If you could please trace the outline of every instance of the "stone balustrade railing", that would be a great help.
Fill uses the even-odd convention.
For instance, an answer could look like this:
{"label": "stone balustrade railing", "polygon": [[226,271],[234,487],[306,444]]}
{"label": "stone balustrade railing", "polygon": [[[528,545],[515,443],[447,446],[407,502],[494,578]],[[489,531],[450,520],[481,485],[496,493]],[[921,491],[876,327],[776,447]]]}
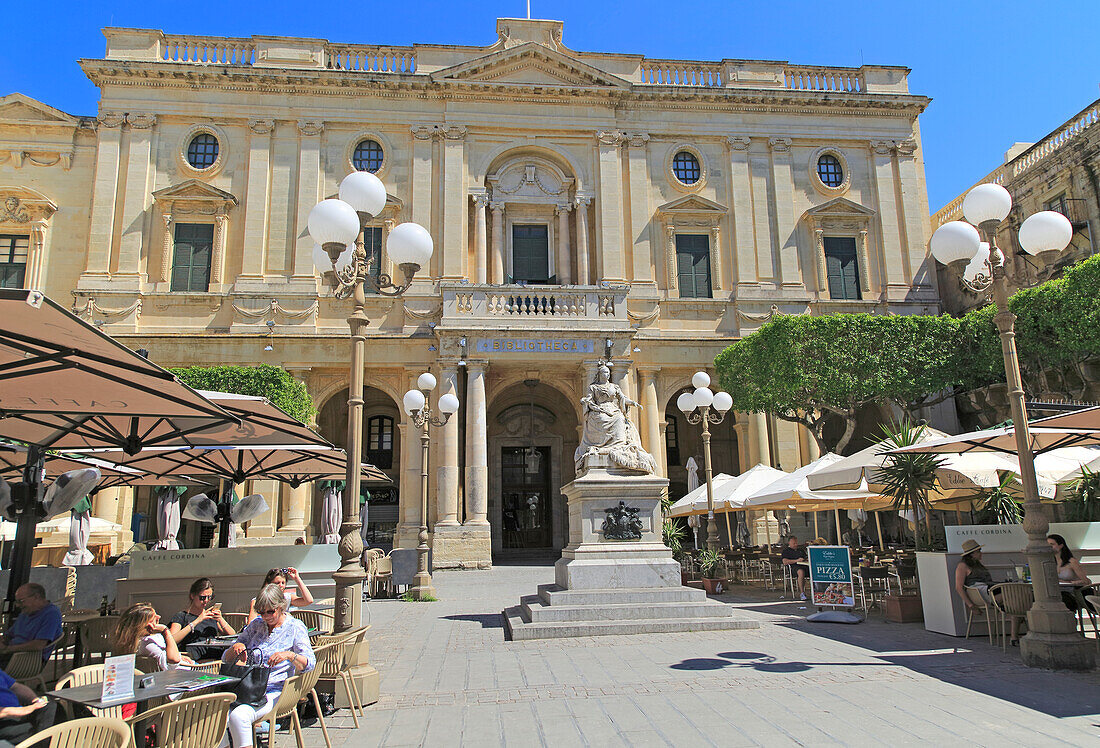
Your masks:
{"label": "stone balustrade railing", "polygon": [[413,48],[364,46],[360,45],[327,45],[324,51],[325,67],[331,69],[368,72],[416,73],[416,60]]}
{"label": "stone balustrade railing", "polygon": [[1068,121],[1062,127],[1022,153],[1011,162],[1012,172],[1014,177],[1021,173],[1056,151],[1080,135],[1088,128],[1100,121],[1100,99],[1091,104]]}
{"label": "stone balustrade railing", "polygon": [[443,323],[451,325],[487,323],[497,325],[513,320],[529,322],[541,319],[551,322],[555,320],[603,324],[628,323],[625,300],[627,291],[626,287],[542,286],[494,285],[441,283]]}
{"label": "stone balustrade railing", "polygon": [[179,62],[233,65],[251,65],[255,62],[256,46],[251,39],[171,35],[164,36],[162,61]]}
{"label": "stone balustrade railing", "polygon": [[971,189],[979,184],[989,183],[1002,184],[1008,175],[1007,165],[997,168],[975,183],[950,203],[942,208],[933,215],[931,221],[933,230],[947,222],[963,219],[962,204],[966,194]]}
{"label": "stone balustrade railing", "polygon": [[721,87],[725,84],[721,63],[714,63],[668,60],[648,60],[642,61],[641,72],[642,83],[657,85],[695,86],[708,87]]}
{"label": "stone balustrade railing", "polygon": [[856,69],[816,67],[797,67],[787,66],[784,72],[785,87],[789,89],[820,91],[861,92],[866,90],[865,82],[861,73]]}

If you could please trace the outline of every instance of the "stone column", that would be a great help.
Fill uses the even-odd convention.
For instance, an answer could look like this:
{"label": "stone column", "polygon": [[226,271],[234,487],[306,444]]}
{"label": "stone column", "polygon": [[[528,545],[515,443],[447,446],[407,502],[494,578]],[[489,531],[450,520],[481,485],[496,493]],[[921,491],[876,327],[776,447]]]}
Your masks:
{"label": "stone column", "polygon": [[[421,455],[420,430],[409,415],[405,414],[402,434],[403,476],[399,496],[400,521],[395,535],[394,546],[404,548],[417,548],[421,513],[420,487],[421,483]],[[408,374],[408,385],[405,389],[415,389],[420,371],[415,371]]]}
{"label": "stone column", "polygon": [[639,367],[638,371],[641,382],[641,399],[643,428],[641,434],[644,440],[644,447],[657,461],[659,474],[663,476],[667,473],[667,461],[664,454],[664,442],[663,435],[664,419],[660,409],[657,394],[657,377],[660,369]]}
{"label": "stone column", "polygon": [[120,164],[121,128],[126,116],[121,113],[105,112],[98,117],[97,135],[98,139],[94,182],[92,186],[92,201],[87,260],[82,280],[105,281],[109,278],[114,235],[115,213],[118,205],[117,192]]}
{"label": "stone column", "polygon": [[623,253],[623,228],[621,146],[624,140],[624,134],[616,131],[600,131],[596,133],[598,156],[598,186],[599,192],[598,215],[598,239],[597,243],[599,280],[612,283],[625,283],[625,265]]}
{"label": "stone column", "polygon": [[814,231],[816,253],[817,277],[817,290],[827,294],[828,290],[827,279],[827,260],[824,247],[824,231],[817,227]]}
{"label": "stone column", "polygon": [[678,265],[676,245],[676,227],[673,225],[665,225],[665,232],[664,240],[665,248],[665,260],[667,279],[667,289],[668,298],[679,298],[678,273]]}
{"label": "stone column", "polygon": [[276,530],[279,506],[279,484],[276,480],[252,480],[248,492],[261,494],[268,505],[268,510],[247,524],[246,537],[251,538],[261,537],[266,538],[273,537]]}
{"label": "stone column", "polygon": [[736,260],[736,268],[733,272],[735,285],[744,285],[755,286],[757,281],[756,255],[753,228],[752,203],[752,183],[750,175],[748,150],[752,140],[747,136],[734,135],[727,137],[727,142],[730,147],[730,171],[732,187],[731,204],[734,225],[733,230],[734,249],[732,253]]}
{"label": "stone column", "polygon": [[269,188],[272,132],[274,128],[274,119],[250,119],[248,125],[250,130],[248,164],[244,211],[242,272],[237,280],[238,285],[263,283],[267,249],[267,222],[269,206]]}
{"label": "stone column", "polygon": [[46,220],[36,220],[31,223],[27,267],[26,288],[36,290],[43,291],[43,275],[45,268],[46,245],[50,223]]}
{"label": "stone column", "polygon": [[577,285],[587,285],[592,282],[589,267],[588,226],[588,206],[591,201],[590,197],[578,195],[575,200],[576,208],[575,215],[577,243],[576,255],[577,259]]}
{"label": "stone column", "polygon": [[443,211],[441,253],[441,278],[455,280],[467,277],[466,262],[466,244],[468,232],[466,213],[467,203],[465,181],[465,145],[466,127],[450,126],[441,130],[443,137]]}
{"label": "stone column", "polygon": [[[437,468],[437,488],[436,527],[445,526],[458,526],[459,460],[459,419],[457,413],[449,418],[441,430],[439,464]],[[458,396],[457,362],[453,360],[442,361],[441,376],[439,382],[439,397],[449,393]]]}
{"label": "stone column", "polygon": [[500,285],[504,283],[505,270],[504,245],[504,203],[499,200],[488,203],[492,213],[492,260],[491,275],[493,284]]}
{"label": "stone column", "polygon": [[769,138],[769,145],[772,150],[772,164],[774,191],[774,207],[776,222],[776,244],[778,252],[779,273],[782,285],[786,287],[804,286],[799,271],[799,262],[794,209],[794,182],[790,155],[791,139],[784,137]]}
{"label": "stone column", "polygon": [[488,195],[483,192],[472,195],[474,203],[475,217],[475,270],[472,281],[478,284],[486,284],[488,275],[487,270],[487,225],[486,212],[488,204]]}
{"label": "stone column", "polygon": [[130,127],[125,189],[122,200],[122,222],[117,276],[112,282],[118,282],[118,276],[128,276],[131,284],[141,284],[147,277],[147,269],[142,267],[142,245],[145,234],[147,210],[151,200],[155,170],[153,155],[153,128],[156,122],[156,115],[147,113],[131,113],[126,117]]}
{"label": "stone column", "polygon": [[213,244],[209,285],[211,291],[222,291],[224,284],[224,273],[228,227],[228,216],[224,208],[220,208],[215,216]]}
{"label": "stone column", "polygon": [[321,198],[322,189],[321,152],[321,134],[324,128],[324,122],[312,120],[303,120],[298,122],[298,129],[300,136],[300,145],[298,177],[297,212],[296,234],[289,243],[294,256],[288,259],[288,269],[292,269],[293,280],[316,286],[312,255],[313,239],[308,235],[307,224],[308,214]]}
{"label": "stone column", "polygon": [[807,428],[799,426],[799,434],[802,450],[803,464],[808,464],[816,460],[821,456],[820,448],[817,441]]}
{"label": "stone column", "polygon": [[572,204],[555,205],[555,211],[558,217],[558,224],[556,272],[559,284],[568,285],[572,284],[571,261],[569,250],[569,214],[572,209]]}
{"label": "stone column", "polygon": [[466,418],[466,464],[465,473],[466,525],[488,527],[487,513],[488,505],[487,428],[486,373],[487,363],[483,361],[467,361]]}
{"label": "stone column", "polygon": [[414,125],[411,129],[413,139],[412,148],[411,213],[411,220],[430,230],[432,229],[432,160],[433,140],[437,130],[432,126]]}
{"label": "stone column", "polygon": [[710,228],[710,251],[711,273],[711,282],[712,290],[720,293],[715,293],[715,296],[719,296],[724,287],[722,258],[721,231],[720,226],[716,225]]}
{"label": "stone column", "polygon": [[758,412],[748,414],[749,457],[752,464],[748,467],[759,464],[771,465],[771,453],[766,414]]}
{"label": "stone column", "polygon": [[311,507],[311,500],[314,494],[314,483],[308,482],[302,484],[295,488],[286,483],[282,485],[281,507],[282,511],[282,524],[279,529],[280,532],[297,536],[306,534],[307,524],[307,517],[312,516]]}

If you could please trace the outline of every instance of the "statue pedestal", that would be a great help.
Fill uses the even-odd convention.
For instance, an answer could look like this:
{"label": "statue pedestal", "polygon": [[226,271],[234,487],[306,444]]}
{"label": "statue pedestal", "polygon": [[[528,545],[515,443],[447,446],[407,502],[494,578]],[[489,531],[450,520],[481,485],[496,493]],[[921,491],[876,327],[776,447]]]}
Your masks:
{"label": "statue pedestal", "polygon": [[568,500],[570,542],[555,566],[556,584],[539,586],[538,594],[521,598],[520,605],[504,610],[506,635],[516,640],[602,635],[758,628],[758,623],[734,618],[732,607],[709,599],[702,590],[681,586],[679,565],[663,542],[660,501],[669,481],[659,477],[619,470],[599,457],[587,457],[587,471],[562,489]]}

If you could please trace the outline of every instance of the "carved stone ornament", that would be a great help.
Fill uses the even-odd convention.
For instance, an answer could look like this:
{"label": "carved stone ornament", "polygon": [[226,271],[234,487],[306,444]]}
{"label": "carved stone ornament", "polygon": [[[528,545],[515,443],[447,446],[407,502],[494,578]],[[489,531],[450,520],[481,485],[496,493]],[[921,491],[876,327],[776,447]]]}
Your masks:
{"label": "carved stone ornament", "polygon": [[303,135],[310,136],[316,136],[321,134],[324,128],[324,124],[322,121],[310,120],[301,120],[297,123],[299,132]]}
{"label": "carved stone ornament", "polygon": [[149,113],[132,113],[127,116],[127,121],[132,129],[147,129],[151,128],[155,125],[157,118],[155,114]]}
{"label": "carved stone ornament", "polygon": [[657,470],[655,458],[643,449],[637,429],[626,415],[630,407],[641,407],[638,403],[626,397],[621,388],[610,380],[610,367],[602,362],[597,368],[595,380],[587,389],[587,393],[581,400],[584,422],[581,440],[574,457],[577,475],[587,472],[590,459],[595,458],[594,464],[606,460],[620,469],[643,474],[655,474]]}
{"label": "carved stone ornament", "polygon": [[789,151],[792,143],[792,139],[788,137],[776,137],[772,138],[769,138],[769,145],[773,151],[780,152],[784,152]]}
{"label": "carved stone ornament", "polygon": [[248,122],[248,126],[251,132],[258,134],[265,134],[270,133],[274,129],[275,123],[273,119],[250,119]]}
{"label": "carved stone ornament", "polygon": [[627,136],[623,132],[615,131],[598,131],[595,135],[596,139],[601,145],[608,146],[618,146],[623,143]]}
{"label": "carved stone ornament", "polygon": [[126,118],[124,113],[112,112],[104,112],[98,116],[97,120],[100,127],[111,128],[118,128],[124,123]]}
{"label": "carved stone ornament", "polygon": [[748,150],[751,144],[751,138],[744,136],[736,136],[732,135],[727,137],[727,144],[734,150],[739,150],[741,151]]}
{"label": "carved stone ornament", "polygon": [[604,539],[622,541],[637,540],[641,539],[643,527],[638,508],[626,506],[624,501],[620,501],[617,506],[604,509],[606,516],[601,528]]}

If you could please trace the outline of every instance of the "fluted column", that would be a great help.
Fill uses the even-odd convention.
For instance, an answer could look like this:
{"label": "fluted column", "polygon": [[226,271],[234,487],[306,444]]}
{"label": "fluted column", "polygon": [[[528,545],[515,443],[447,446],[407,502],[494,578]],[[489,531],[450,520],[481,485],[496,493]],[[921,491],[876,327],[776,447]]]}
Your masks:
{"label": "fluted column", "polygon": [[588,206],[591,201],[591,197],[577,196],[575,201],[576,207],[575,213],[577,242],[577,285],[587,285],[591,283],[591,278],[589,268],[588,239]]}
{"label": "fluted column", "polygon": [[504,270],[505,266],[504,255],[504,202],[495,201],[488,204],[492,212],[492,264],[491,271],[492,283],[499,285],[504,283]]}
{"label": "fluted column", "polygon": [[487,282],[487,225],[486,212],[488,204],[488,195],[484,193],[473,194],[475,217],[475,256],[474,283],[483,284]]}
{"label": "fluted column", "polygon": [[571,276],[571,265],[569,249],[569,214],[572,209],[572,205],[568,203],[554,207],[558,217],[558,241],[556,269],[556,273],[559,284],[568,285],[572,283]]}
{"label": "fluted column", "polygon": [[656,368],[638,368],[641,384],[641,395],[644,447],[657,461],[659,474],[664,475],[667,471],[666,460],[664,455],[663,430],[664,420],[661,414],[657,394],[657,376],[660,370]]}
{"label": "fluted column", "polygon": [[466,525],[478,525],[487,526],[488,491],[487,442],[487,406],[485,380],[487,363],[483,361],[467,361],[466,418],[466,467],[465,471]]}
{"label": "fluted column", "polygon": [[[459,419],[451,416],[441,429],[440,448],[440,460],[437,470],[437,487],[436,526],[455,526],[459,525],[458,516],[459,461]],[[454,360],[448,360],[442,363],[439,396],[449,394],[459,397],[458,388],[457,364]]]}

